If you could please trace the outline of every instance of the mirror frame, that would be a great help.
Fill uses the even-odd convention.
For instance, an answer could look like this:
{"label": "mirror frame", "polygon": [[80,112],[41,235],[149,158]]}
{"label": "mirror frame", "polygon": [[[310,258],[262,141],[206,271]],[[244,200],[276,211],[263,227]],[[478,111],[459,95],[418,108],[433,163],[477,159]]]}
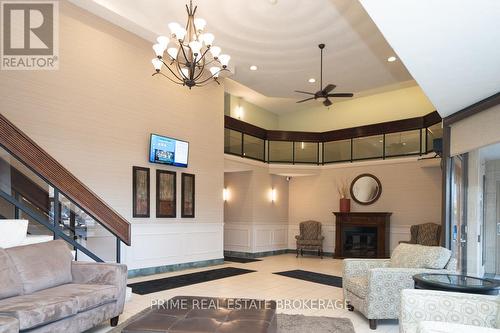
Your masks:
{"label": "mirror frame", "polygon": [[[370,205],[376,202],[380,197],[382,193],[382,186],[380,181],[377,177],[372,174],[367,173],[363,173],[354,178],[352,182],[351,181],[350,192],[351,198],[357,203],[361,205]],[[375,198],[372,200],[368,202],[362,202],[358,200],[355,196],[353,192],[353,188],[356,181],[363,177],[370,177],[374,179],[377,183],[379,190]]]}

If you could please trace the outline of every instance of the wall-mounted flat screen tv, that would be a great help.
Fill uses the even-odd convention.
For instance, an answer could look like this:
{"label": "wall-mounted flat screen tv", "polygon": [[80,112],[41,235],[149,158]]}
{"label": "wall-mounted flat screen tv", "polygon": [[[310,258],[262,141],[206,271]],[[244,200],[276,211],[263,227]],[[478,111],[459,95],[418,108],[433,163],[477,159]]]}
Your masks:
{"label": "wall-mounted flat screen tv", "polygon": [[154,163],[166,164],[181,167],[187,167],[188,165],[189,143],[185,141],[179,140],[173,138],[162,136],[155,134],[151,134],[150,141],[149,162]]}

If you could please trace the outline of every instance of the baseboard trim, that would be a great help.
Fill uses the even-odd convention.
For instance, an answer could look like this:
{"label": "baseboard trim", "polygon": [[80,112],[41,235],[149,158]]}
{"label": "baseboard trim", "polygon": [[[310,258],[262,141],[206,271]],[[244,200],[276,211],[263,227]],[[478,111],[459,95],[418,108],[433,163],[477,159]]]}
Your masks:
{"label": "baseboard trim", "polygon": [[[283,249],[279,250],[260,252],[254,253],[234,251],[224,251],[224,255],[230,257],[252,258],[257,258],[271,256],[291,253],[295,254],[297,250],[293,249]],[[305,250],[302,252],[307,255],[317,255],[317,251]],[[333,257],[333,252],[323,252],[323,256],[329,256]]]}
{"label": "baseboard trim", "polygon": [[198,268],[211,266],[224,264],[224,258],[215,259],[184,263],[169,265],[136,269],[128,270],[128,278],[132,278],[136,277],[145,276],[163,273],[178,271],[193,268]]}

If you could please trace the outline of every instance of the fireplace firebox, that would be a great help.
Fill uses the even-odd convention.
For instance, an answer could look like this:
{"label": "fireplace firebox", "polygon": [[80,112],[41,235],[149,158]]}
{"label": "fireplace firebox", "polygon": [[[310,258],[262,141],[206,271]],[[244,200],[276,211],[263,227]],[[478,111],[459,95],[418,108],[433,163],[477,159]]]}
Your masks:
{"label": "fireplace firebox", "polygon": [[339,213],[335,212],[336,220],[336,240],[334,258],[389,258],[390,238],[390,217],[392,213],[382,212],[384,213]]}

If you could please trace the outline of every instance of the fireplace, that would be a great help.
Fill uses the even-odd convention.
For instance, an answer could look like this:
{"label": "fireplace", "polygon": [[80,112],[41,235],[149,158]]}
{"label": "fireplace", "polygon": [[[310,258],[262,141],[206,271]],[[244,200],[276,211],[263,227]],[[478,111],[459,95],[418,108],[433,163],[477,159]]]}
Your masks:
{"label": "fireplace", "polygon": [[391,213],[334,213],[336,217],[336,231],[335,258],[384,258],[389,257],[389,240],[390,218]]}

